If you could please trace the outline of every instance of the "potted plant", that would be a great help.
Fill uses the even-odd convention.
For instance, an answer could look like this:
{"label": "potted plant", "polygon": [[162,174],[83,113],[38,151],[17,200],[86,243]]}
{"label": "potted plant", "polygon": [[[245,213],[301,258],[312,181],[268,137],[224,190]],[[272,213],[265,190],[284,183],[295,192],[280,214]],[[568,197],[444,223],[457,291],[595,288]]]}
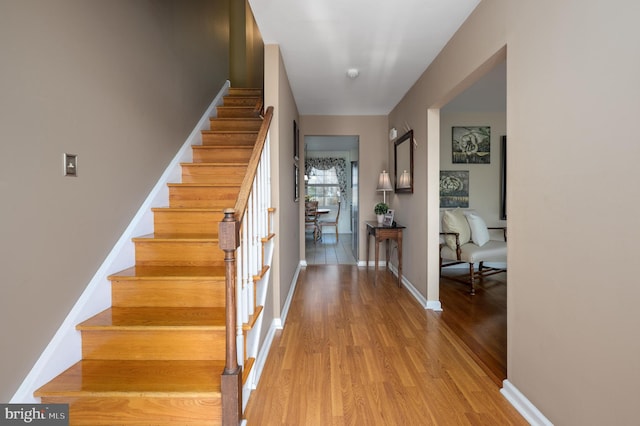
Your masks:
{"label": "potted plant", "polygon": [[382,202],[377,204],[374,207],[374,213],[376,214],[378,223],[382,224],[384,219],[384,215],[386,214],[389,209],[389,207],[386,203]]}

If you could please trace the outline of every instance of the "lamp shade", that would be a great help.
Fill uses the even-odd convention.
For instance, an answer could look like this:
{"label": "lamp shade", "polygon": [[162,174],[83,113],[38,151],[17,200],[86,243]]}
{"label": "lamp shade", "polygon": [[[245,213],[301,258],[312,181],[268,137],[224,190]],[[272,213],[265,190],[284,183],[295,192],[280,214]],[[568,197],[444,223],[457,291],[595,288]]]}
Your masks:
{"label": "lamp shade", "polygon": [[389,176],[389,175],[384,169],[380,174],[377,189],[377,191],[384,191],[384,192],[393,190]]}
{"label": "lamp shade", "polygon": [[400,176],[398,183],[398,188],[410,188],[411,185],[409,173],[405,169]]}

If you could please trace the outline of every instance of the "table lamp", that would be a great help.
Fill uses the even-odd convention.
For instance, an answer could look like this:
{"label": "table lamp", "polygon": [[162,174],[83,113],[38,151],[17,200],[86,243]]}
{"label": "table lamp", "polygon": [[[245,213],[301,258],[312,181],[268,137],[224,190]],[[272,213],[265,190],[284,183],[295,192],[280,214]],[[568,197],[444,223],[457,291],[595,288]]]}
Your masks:
{"label": "table lamp", "polygon": [[386,205],[386,192],[388,191],[392,191],[393,189],[390,180],[389,175],[384,169],[380,174],[377,189],[377,191],[382,191],[383,193],[383,201]]}

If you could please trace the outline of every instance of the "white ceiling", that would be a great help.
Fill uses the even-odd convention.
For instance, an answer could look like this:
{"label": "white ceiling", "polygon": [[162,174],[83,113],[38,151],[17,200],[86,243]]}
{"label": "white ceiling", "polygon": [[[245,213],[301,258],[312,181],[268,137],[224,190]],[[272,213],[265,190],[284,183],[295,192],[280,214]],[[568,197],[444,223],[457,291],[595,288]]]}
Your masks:
{"label": "white ceiling", "polygon": [[[249,0],[253,12],[265,44],[279,44],[299,113],[303,115],[386,115],[396,105],[429,65],[481,0]],[[361,74],[355,80],[346,76],[349,68],[357,68]]]}

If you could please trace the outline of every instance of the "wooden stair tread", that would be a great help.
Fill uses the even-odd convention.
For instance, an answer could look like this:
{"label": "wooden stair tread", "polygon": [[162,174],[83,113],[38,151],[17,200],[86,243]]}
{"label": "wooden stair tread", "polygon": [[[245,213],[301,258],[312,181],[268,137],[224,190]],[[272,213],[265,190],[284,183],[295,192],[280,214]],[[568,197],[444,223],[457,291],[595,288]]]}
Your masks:
{"label": "wooden stair tread", "polygon": [[243,331],[247,331],[252,329],[263,310],[263,306],[257,306],[254,313],[253,314],[249,316],[249,320],[248,322],[243,324],[242,329],[243,327]]}
{"label": "wooden stair tread", "polygon": [[257,93],[257,91],[261,89],[251,89],[253,93],[247,94],[249,93],[230,93],[224,96],[225,100],[227,98],[232,98],[236,99],[247,98],[258,100],[261,99],[261,93]]}
{"label": "wooden stair tread", "polygon": [[230,87],[228,91],[228,96],[261,96],[262,92],[262,89],[254,87]]}
{"label": "wooden stair tread", "polygon": [[261,242],[264,243],[265,243],[274,238],[275,237],[275,233],[270,233],[265,237],[261,238]]}
{"label": "wooden stair tread", "polygon": [[121,396],[150,397],[211,397],[220,395],[220,375],[224,368],[224,361],[208,360],[181,361],[177,360],[164,361],[152,360],[84,360],[77,363],[51,381],[40,388],[34,394],[38,397],[82,396],[105,397]]}
{"label": "wooden stair tread", "polygon": [[251,357],[253,358],[250,358],[245,361],[245,365],[243,366],[242,377],[242,381],[243,385],[245,384],[251,371],[252,370],[255,363],[255,358]]}
{"label": "wooden stair tread", "polygon": [[154,207],[150,209],[155,212],[161,211],[160,212],[164,211],[175,212],[202,212],[221,213],[225,210],[221,208],[204,208],[182,207],[172,207],[167,206],[163,207]]}
{"label": "wooden stair tread", "polygon": [[236,184],[232,184],[206,183],[168,183],[167,186],[172,187],[200,187],[223,188],[235,188],[239,189],[241,185]]}
{"label": "wooden stair tread", "polygon": [[258,101],[256,99],[256,103],[252,105],[220,105],[216,107],[218,114],[218,118],[227,118],[225,117],[221,117],[219,113],[232,112],[239,112],[249,114],[242,117],[250,118],[257,117],[260,112],[258,105]]}
{"label": "wooden stair tread", "polygon": [[[221,105],[216,107],[218,114],[218,118],[227,118],[225,117],[220,117],[219,113],[225,111],[244,112],[257,114],[259,111],[256,110],[256,105]],[[254,118],[249,116],[248,118]]]}
{"label": "wooden stair tread", "polygon": [[177,241],[188,242],[218,242],[218,238],[212,235],[208,234],[190,234],[166,233],[160,234],[154,233],[132,238],[132,242],[141,242],[162,241],[179,242]]}
{"label": "wooden stair tread", "polygon": [[246,167],[248,164],[248,162],[219,162],[215,163],[209,162],[198,162],[196,163],[181,163],[181,166],[196,167],[209,167],[213,166],[220,167]]}
{"label": "wooden stair tread", "polygon": [[134,266],[114,274],[108,277],[109,280],[126,279],[149,280],[168,279],[166,280],[185,279],[224,279],[225,275],[225,266]]}
{"label": "wooden stair tread", "polygon": [[[201,133],[204,134],[222,134],[239,135],[252,134],[256,136],[256,139],[259,132],[258,130],[242,130],[232,129],[228,130],[216,129],[211,130],[202,130]],[[232,120],[230,119],[214,119],[217,120]],[[235,119],[238,120],[243,120],[241,119]]]}
{"label": "wooden stair tread", "polygon": [[209,119],[211,120],[221,122],[227,121],[228,122],[248,122],[246,121],[262,122],[264,118],[258,117],[224,117],[220,118],[214,117]]}
{"label": "wooden stair tread", "polygon": [[239,149],[248,150],[253,150],[253,146],[247,145],[228,145],[220,144],[218,145],[192,145],[192,149],[213,150],[235,150]]}
{"label": "wooden stair tread", "polygon": [[169,329],[186,330],[192,328],[217,330],[225,328],[225,308],[217,308],[213,307],[201,308],[188,307],[184,308],[164,307],[111,307],[77,325],[78,330],[116,329],[129,330]]}
{"label": "wooden stair tread", "polygon": [[270,268],[268,265],[263,265],[263,266],[259,272],[258,270],[258,274],[253,276],[254,283],[259,281],[263,278],[266,273]]}

